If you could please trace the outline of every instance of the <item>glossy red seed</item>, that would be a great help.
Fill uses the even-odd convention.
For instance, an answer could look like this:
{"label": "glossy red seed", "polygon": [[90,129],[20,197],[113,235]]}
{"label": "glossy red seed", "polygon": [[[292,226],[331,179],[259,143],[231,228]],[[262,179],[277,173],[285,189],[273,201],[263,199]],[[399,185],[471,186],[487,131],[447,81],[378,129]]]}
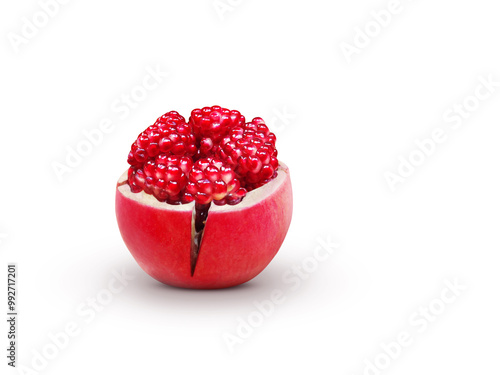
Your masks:
{"label": "glossy red seed", "polygon": [[273,176],[274,172],[274,168],[270,165],[264,165],[261,170],[260,172],[259,179],[264,180],[270,179]]}
{"label": "glossy red seed", "polygon": [[172,147],[171,152],[175,155],[176,155],[180,156],[185,154],[187,150],[185,145],[181,142],[179,142]]}
{"label": "glossy red seed", "polygon": [[212,201],[212,197],[209,195],[202,193],[196,193],[195,196],[195,201],[200,204],[207,204],[211,202]]}
{"label": "glossy red seed", "polygon": [[207,178],[212,182],[217,180],[220,179],[220,175],[219,168],[213,165],[208,165],[210,166],[207,166],[204,172]]}
{"label": "glossy red seed", "polygon": [[275,169],[277,169],[279,165],[278,159],[277,158],[273,156],[272,158],[271,156],[270,165]]}
{"label": "glossy red seed", "polygon": [[140,148],[144,149],[149,145],[150,141],[147,135],[148,134],[143,133],[137,140],[137,144]]}
{"label": "glossy red seed", "polygon": [[165,179],[161,178],[160,178],[156,180],[156,184],[155,184],[159,189],[163,190],[167,188],[167,181]]}
{"label": "glossy red seed", "polygon": [[195,199],[193,195],[189,193],[185,193],[182,196],[181,201],[184,205],[185,204],[195,201],[193,200]]}
{"label": "glossy red seed", "polygon": [[157,180],[164,179],[167,167],[163,164],[160,164],[156,165],[155,163],[155,174],[154,174]]}
{"label": "glossy red seed", "polygon": [[198,191],[207,195],[211,195],[212,194],[214,189],[213,188],[212,182],[207,179],[205,179],[197,181],[197,185]]}
{"label": "glossy red seed", "polygon": [[136,159],[135,160],[134,152],[130,151],[132,152],[129,152],[128,156],[127,161],[130,165],[134,165],[138,163]]}
{"label": "glossy red seed", "polygon": [[228,183],[234,179],[235,175],[233,171],[228,167],[224,166],[225,167],[222,167],[220,172],[221,178],[225,183]]}
{"label": "glossy red seed", "polygon": [[129,167],[128,172],[128,180],[129,180],[134,176],[135,172],[135,168],[133,167]]}
{"label": "glossy red seed", "polygon": [[158,155],[160,151],[159,145],[156,143],[150,143],[146,150],[149,157],[154,157]]}
{"label": "glossy red seed", "polygon": [[215,180],[217,181],[213,181],[213,199],[218,200],[223,199],[227,194],[227,187],[224,181],[220,180]]}
{"label": "glossy red seed", "polygon": [[186,192],[194,196],[194,194],[196,194],[198,190],[195,182],[189,181],[186,186]]}
{"label": "glossy red seed", "polygon": [[164,153],[169,151],[172,148],[173,144],[173,143],[169,138],[165,137],[159,141],[159,143],[160,151]]}
{"label": "glossy red seed", "polygon": [[155,175],[156,166],[154,162],[149,160],[145,163],[143,168],[144,172],[147,177],[151,177],[151,176]]}
{"label": "glossy red seed", "polygon": [[181,157],[179,161],[179,166],[183,172],[187,175],[192,167],[193,163],[191,159],[187,157]]}
{"label": "glossy red seed", "polygon": [[207,153],[211,150],[213,146],[213,142],[211,138],[203,138],[200,143],[200,151],[202,155],[207,155]]}
{"label": "glossy red seed", "polygon": [[138,169],[135,174],[135,181],[138,186],[143,187],[143,186],[145,182],[146,177],[143,171],[144,170]]}
{"label": "glossy red seed", "polygon": [[165,172],[165,178],[168,180],[177,180],[181,177],[183,173],[181,168],[179,166],[175,165],[168,165]]}
{"label": "glossy red seed", "polygon": [[221,206],[227,204],[227,200],[224,198],[220,200],[215,200],[212,202],[216,205]]}
{"label": "glossy red seed", "polygon": [[189,174],[189,180],[192,182],[196,182],[204,178],[204,175],[203,170],[195,166],[195,167],[192,168]]}
{"label": "glossy red seed", "polygon": [[150,143],[158,143],[158,142],[160,138],[160,134],[157,129],[151,130],[148,134],[148,136]]}
{"label": "glossy red seed", "polygon": [[135,153],[135,158],[137,162],[141,163],[147,160],[147,152],[143,149],[137,149]]}
{"label": "glossy red seed", "polygon": [[154,181],[152,177],[146,177],[144,185],[144,191],[148,194],[152,194],[153,192],[154,185]]}
{"label": "glossy red seed", "polygon": [[227,189],[228,193],[232,193],[236,191],[240,188],[240,183],[238,179],[234,179],[228,183],[227,184]]}
{"label": "glossy red seed", "polygon": [[178,195],[183,187],[180,183],[174,180],[172,180],[167,182],[167,187],[166,189],[169,194],[173,196],[176,195]]}

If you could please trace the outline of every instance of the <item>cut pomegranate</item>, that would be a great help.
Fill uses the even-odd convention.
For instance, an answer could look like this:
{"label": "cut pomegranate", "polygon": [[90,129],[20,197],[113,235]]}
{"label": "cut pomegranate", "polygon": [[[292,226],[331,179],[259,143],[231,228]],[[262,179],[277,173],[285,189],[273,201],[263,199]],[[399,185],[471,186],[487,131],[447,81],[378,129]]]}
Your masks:
{"label": "cut pomegranate", "polygon": [[[132,145],[128,158],[129,169],[117,187],[117,217],[121,233],[131,252],[145,270],[159,280],[172,285],[191,287],[222,287],[234,285],[250,275],[255,276],[256,265],[245,270],[244,258],[252,258],[252,254],[245,255],[238,249],[243,248],[250,231],[263,242],[253,244],[265,248],[271,243],[271,249],[265,252],[269,258],[257,273],[267,265],[279,248],[290,223],[292,199],[287,167],[281,169],[283,178],[279,179],[280,165],[277,158],[276,137],[269,130],[261,118],[255,118],[247,124],[240,112],[216,106],[193,110],[188,123],[178,112],[171,111],[158,118],[154,124],[141,133]],[[178,274],[172,268],[184,270],[177,260],[168,265],[162,263],[163,271],[150,271],[156,267],[147,260],[166,257],[184,249],[184,243],[188,243],[190,281],[178,282],[166,275],[162,277],[158,272]],[[239,278],[230,270],[226,270],[232,278],[217,282],[211,272],[199,270],[197,265],[201,255],[215,263],[222,262],[216,268],[229,260],[222,260],[221,255],[228,251],[233,252],[234,256],[227,266],[240,272]],[[213,235],[224,236],[238,235],[242,244],[210,240]],[[180,212],[190,211],[189,241],[180,238],[185,232],[184,215]],[[275,222],[265,222],[266,214],[253,215],[264,207],[262,202],[266,202],[270,215]],[[224,223],[212,229],[209,236],[205,233],[218,215],[222,215]],[[278,237],[279,244],[267,237],[274,234],[269,232],[273,228],[283,234]],[[274,181],[279,182],[280,188],[263,189]],[[168,254],[162,254],[157,241],[163,244]],[[162,223],[155,223],[155,214],[164,218]],[[266,226],[257,225],[253,220],[261,220]],[[165,229],[165,233],[157,233],[155,227]],[[231,216],[239,217],[235,223],[230,220]],[[245,211],[249,216],[240,216],[241,211]],[[164,228],[167,223],[175,228]],[[258,250],[248,250],[258,255]],[[140,237],[136,238],[136,232],[141,232]],[[140,207],[133,203],[140,201]]]}

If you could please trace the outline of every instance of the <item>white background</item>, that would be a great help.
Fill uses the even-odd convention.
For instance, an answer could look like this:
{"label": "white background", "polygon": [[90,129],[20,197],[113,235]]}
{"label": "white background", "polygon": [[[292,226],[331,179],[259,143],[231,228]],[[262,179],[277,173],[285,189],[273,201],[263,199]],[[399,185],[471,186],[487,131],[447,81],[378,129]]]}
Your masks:
{"label": "white background", "polygon": [[[40,15],[37,1],[3,2],[0,11],[2,35],[0,68],[1,122],[0,248],[3,284],[8,261],[18,263],[18,364],[32,369],[36,352],[50,351],[51,337],[73,321],[79,332],[38,371],[18,373],[75,374],[257,374],[374,374],[367,363],[378,363],[384,374],[491,374],[499,372],[499,227],[500,87],[493,87],[488,98],[473,99],[481,78],[500,82],[499,4],[491,0],[459,1],[401,0],[397,13],[377,29],[373,13],[388,9],[389,1],[224,1],[228,8],[217,13],[212,0],[170,1],[73,1],[58,7],[50,18]],[[143,273],[122,242],[113,213],[116,178],[125,170],[128,150],[138,133],[166,111],[176,110],[187,117],[193,108],[216,104],[241,111],[248,119],[259,115],[274,125],[278,138],[279,158],[290,166],[294,191],[294,217],[286,240],[275,259],[262,274],[242,287],[216,291],[189,291],[164,286]],[[103,119],[111,119],[114,129],[60,181],[53,169],[54,162],[64,163],[69,148],[75,149],[85,138],[82,132],[97,128]],[[399,159],[419,156],[415,141],[429,138],[436,128],[444,129],[446,139],[392,190],[383,174],[398,173]],[[227,333],[236,335],[240,322],[259,315],[254,303],[268,299],[275,288],[283,292],[284,300],[239,343],[229,348],[223,337]],[[78,309],[105,290],[114,273],[124,271],[135,278],[87,323]],[[111,104],[138,87],[146,76],[148,67],[170,73],[128,114],[115,111]],[[320,241],[337,242],[340,248],[314,268],[311,258]],[[382,345],[395,341],[401,332],[407,332],[412,343],[388,361]],[[448,279],[466,287],[453,302],[445,303],[440,299]],[[443,119],[444,114],[466,100],[469,110],[460,125]],[[314,269],[295,285],[282,279],[296,266],[302,267],[304,261]],[[428,304],[439,311],[425,327],[410,322]],[[1,331],[2,374],[6,368],[7,324]],[[37,35],[28,34],[25,17],[40,24]],[[358,31],[368,27],[372,35],[364,48]],[[359,49],[348,59],[342,49],[343,41]],[[23,38],[23,28],[29,37],[16,47],[13,34]]]}

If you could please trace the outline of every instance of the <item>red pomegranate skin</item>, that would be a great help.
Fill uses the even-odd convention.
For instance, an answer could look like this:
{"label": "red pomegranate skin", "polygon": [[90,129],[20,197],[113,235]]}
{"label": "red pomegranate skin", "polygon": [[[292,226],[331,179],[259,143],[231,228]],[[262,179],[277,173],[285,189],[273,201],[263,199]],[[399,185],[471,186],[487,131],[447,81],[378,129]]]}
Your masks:
{"label": "red pomegranate skin", "polygon": [[179,211],[172,210],[170,205],[166,204],[160,208],[147,205],[127,197],[120,192],[117,185],[116,196],[116,214],[120,232],[127,247],[142,269],[152,277],[161,282],[175,287],[199,289],[214,289],[232,287],[246,282],[254,278],[270,263],[283,243],[291,221],[293,203],[291,182],[288,168],[282,164],[277,175],[284,174],[283,180],[273,192],[251,206],[236,205],[222,211],[210,209],[194,276],[190,273],[190,259],[192,208]]}

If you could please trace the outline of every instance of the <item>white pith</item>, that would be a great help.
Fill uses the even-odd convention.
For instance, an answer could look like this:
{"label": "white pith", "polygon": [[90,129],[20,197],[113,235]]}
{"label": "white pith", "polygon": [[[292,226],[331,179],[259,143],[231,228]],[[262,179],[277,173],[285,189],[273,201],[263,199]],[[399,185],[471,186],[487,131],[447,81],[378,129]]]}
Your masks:
{"label": "white pith", "polygon": [[[259,188],[247,193],[243,200],[238,204],[232,206],[228,205],[219,206],[212,204],[210,208],[210,212],[219,212],[239,210],[253,206],[272,194],[285,182],[288,169],[285,164],[281,163],[279,164],[277,177],[263,186]],[[152,194],[146,194],[143,190],[139,193],[133,193],[126,182],[128,177],[128,173],[126,170],[119,179],[118,182],[118,190],[127,198],[138,202],[142,204],[162,210],[192,212],[194,206],[194,202],[181,205],[172,205],[158,201]]]}

